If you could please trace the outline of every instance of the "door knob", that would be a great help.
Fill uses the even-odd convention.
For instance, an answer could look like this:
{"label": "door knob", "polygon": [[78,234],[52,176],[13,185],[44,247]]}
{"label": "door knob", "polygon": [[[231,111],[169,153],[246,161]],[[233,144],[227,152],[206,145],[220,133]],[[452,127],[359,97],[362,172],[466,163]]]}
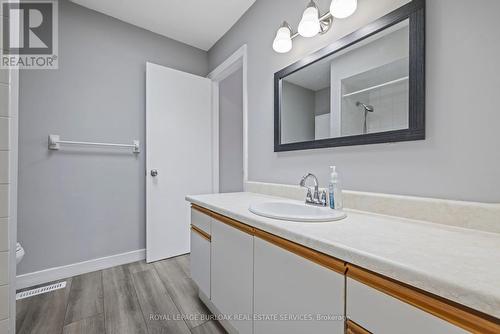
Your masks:
{"label": "door knob", "polygon": [[154,169],[152,169],[150,173],[152,177],[156,177],[158,174],[158,170]]}

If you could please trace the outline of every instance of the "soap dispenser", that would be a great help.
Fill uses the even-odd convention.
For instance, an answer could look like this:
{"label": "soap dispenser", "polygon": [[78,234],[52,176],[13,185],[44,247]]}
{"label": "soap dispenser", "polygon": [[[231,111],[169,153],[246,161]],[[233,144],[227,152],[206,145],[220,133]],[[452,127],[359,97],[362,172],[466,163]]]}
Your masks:
{"label": "soap dispenser", "polygon": [[340,178],[336,170],[336,166],[330,166],[331,172],[330,176],[329,189],[329,204],[331,209],[342,210],[343,208],[342,194]]}

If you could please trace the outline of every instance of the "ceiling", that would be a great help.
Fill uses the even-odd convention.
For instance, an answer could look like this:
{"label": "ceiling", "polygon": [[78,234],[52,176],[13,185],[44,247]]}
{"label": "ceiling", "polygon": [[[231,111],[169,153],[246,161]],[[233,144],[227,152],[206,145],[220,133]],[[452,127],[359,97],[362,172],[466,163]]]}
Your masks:
{"label": "ceiling", "polygon": [[326,58],[292,74],[283,79],[294,84],[313,91],[318,91],[330,87],[330,76],[331,58]]}
{"label": "ceiling", "polygon": [[151,0],[71,0],[75,3],[145,29],[207,51],[227,32],[256,0]]}

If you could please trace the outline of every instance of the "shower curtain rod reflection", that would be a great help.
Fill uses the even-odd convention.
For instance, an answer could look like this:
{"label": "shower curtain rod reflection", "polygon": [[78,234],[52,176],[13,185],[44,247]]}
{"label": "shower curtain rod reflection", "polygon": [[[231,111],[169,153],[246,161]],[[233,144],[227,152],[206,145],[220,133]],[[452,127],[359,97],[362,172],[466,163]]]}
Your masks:
{"label": "shower curtain rod reflection", "polygon": [[353,92],[345,94],[342,96],[343,98],[348,97],[359,94],[365,92],[384,87],[390,85],[398,83],[404,81],[409,80],[409,76],[406,76],[401,78],[390,81],[377,85],[360,90]]}

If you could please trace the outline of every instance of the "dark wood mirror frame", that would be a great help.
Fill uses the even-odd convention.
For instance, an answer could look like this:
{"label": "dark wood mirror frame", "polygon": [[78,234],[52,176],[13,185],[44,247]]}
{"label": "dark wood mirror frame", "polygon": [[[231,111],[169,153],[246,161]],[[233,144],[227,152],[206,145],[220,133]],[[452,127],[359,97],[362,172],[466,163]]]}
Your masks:
{"label": "dark wood mirror frame", "polygon": [[[274,74],[274,151],[276,152],[322,148],[357,145],[420,140],[425,139],[425,0],[414,0],[405,5],[310,55],[279,71]],[[409,128],[400,130],[349,136],[293,143],[281,143],[281,119],[282,79],[289,75],[314,63],[349,47],[365,39],[409,18]]]}

